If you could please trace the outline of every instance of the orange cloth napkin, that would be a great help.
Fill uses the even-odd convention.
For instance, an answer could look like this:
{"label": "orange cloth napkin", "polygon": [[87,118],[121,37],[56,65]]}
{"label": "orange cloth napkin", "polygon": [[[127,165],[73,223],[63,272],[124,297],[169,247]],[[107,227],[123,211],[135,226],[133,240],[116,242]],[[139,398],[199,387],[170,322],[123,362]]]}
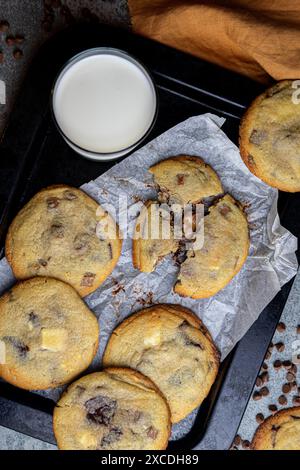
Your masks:
{"label": "orange cloth napkin", "polygon": [[215,0],[207,1],[171,0],[128,0],[132,22],[133,30],[138,33],[220,65],[246,75],[261,82],[268,82],[271,77],[277,80],[287,78],[300,78],[300,0],[235,0],[221,1]]}

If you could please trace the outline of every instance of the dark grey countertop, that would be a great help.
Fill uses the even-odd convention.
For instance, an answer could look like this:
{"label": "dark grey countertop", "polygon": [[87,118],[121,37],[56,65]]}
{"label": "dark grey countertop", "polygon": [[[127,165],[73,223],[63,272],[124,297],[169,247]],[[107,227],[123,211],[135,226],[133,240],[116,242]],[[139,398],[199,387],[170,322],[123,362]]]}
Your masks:
{"label": "dark grey countertop", "polygon": [[[100,0],[96,2],[89,0],[67,0],[62,3],[70,9],[70,13],[63,15],[58,7],[60,0],[0,0],[0,20],[8,20],[10,24],[8,35],[25,35],[25,41],[21,44],[7,45],[5,41],[6,34],[0,32],[0,51],[4,56],[4,60],[0,67],[0,80],[4,81],[6,86],[6,104],[0,104],[0,135],[4,127],[28,66],[32,57],[41,44],[50,36],[65,26],[73,18],[80,18],[88,13],[82,8],[88,8],[102,22],[129,27],[130,24],[126,0]],[[278,346],[279,350],[274,346],[271,350],[266,361],[269,378],[268,382],[264,384],[268,389],[268,394],[259,400],[251,399],[239,429],[239,433],[244,442],[242,447],[246,448],[257,426],[256,415],[261,412],[265,417],[271,414],[268,406],[274,404],[279,408],[293,405],[293,397],[300,395],[300,367],[295,374],[295,383],[291,391],[285,394],[287,402],[281,406],[278,402],[279,396],[283,395],[282,385],[287,382],[286,377],[287,370],[283,367],[276,369],[272,366],[276,359],[285,360],[290,360],[296,348],[300,352],[300,334],[297,334],[297,326],[300,322],[299,308],[300,302],[300,279],[298,275],[283,314],[282,319],[286,326],[285,330],[281,332],[277,331],[273,339],[273,344]],[[0,449],[55,449],[55,447],[19,433],[0,427]],[[45,19],[45,3],[55,5],[54,17],[48,15]],[[22,50],[23,56],[18,59],[14,58],[14,52],[16,48]],[[52,26],[50,32],[45,30]],[[284,343],[283,347],[277,343]]]}

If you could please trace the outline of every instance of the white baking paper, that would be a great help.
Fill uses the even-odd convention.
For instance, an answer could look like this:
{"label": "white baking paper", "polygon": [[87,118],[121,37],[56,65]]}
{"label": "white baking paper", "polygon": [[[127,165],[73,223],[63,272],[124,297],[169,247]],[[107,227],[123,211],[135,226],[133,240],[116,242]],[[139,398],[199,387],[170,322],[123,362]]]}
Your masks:
{"label": "white baking paper", "polygon": [[[119,198],[128,197],[131,215],[128,229],[133,230],[137,214],[142,202],[157,195],[151,174],[147,170],[150,166],[167,157],[182,154],[200,156],[216,171],[221,180],[225,191],[231,194],[245,206],[250,228],[251,247],[249,256],[242,269],[226,287],[212,298],[200,300],[185,298],[173,293],[172,289],[177,277],[178,268],[170,255],[157,265],[156,270],[148,275],[133,268],[131,257],[131,238],[124,239],[121,257],[112,275],[92,294],[86,298],[86,302],[99,318],[101,335],[99,352],[91,368],[101,368],[101,357],[108,338],[117,324],[134,311],[154,303],[177,303],[189,308],[200,317],[210,332],[221,353],[223,359],[243,336],[283,285],[295,275],[298,267],[295,252],[297,248],[297,239],[280,224],[277,209],[278,190],[270,187],[257,178],[250,172],[241,159],[238,149],[227,137],[221,129],[224,119],[212,114],[206,114],[190,118],[167,131],[96,179],[82,186],[83,190],[103,205],[112,204],[118,210]],[[7,262],[4,258],[0,263],[0,288],[2,292],[13,283],[14,279]],[[187,431],[193,418],[194,413],[189,418],[175,427],[174,437],[178,437]],[[43,392],[55,399],[59,396],[60,390]],[[120,227],[124,232],[126,227]]]}

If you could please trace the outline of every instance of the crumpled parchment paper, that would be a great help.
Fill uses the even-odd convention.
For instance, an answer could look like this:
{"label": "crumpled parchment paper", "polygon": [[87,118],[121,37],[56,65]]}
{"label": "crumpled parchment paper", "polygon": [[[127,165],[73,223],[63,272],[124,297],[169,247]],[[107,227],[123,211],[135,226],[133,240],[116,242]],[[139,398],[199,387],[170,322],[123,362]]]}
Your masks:
{"label": "crumpled parchment paper", "polygon": [[[127,227],[120,225],[121,230],[132,232],[142,202],[157,195],[151,174],[147,170],[150,166],[167,157],[182,154],[200,156],[217,172],[225,191],[230,193],[245,206],[249,224],[251,244],[249,256],[241,270],[229,284],[212,298],[199,300],[181,297],[173,293],[172,289],[177,277],[178,268],[170,255],[159,263],[153,273],[142,273],[132,267],[131,250],[132,242],[130,238],[124,239],[122,253],[117,265],[111,276],[93,293],[84,300],[99,318],[101,335],[99,351],[92,365],[92,369],[100,368],[102,355],[108,338],[115,326],[131,313],[154,303],[178,303],[189,308],[200,317],[210,332],[221,353],[223,359],[247,331],[262,311],[285,283],[289,281],[296,273],[298,265],[295,253],[297,246],[297,238],[281,226],[277,211],[278,190],[270,187],[254,176],[241,160],[238,149],[227,137],[221,129],[224,119],[212,114],[206,114],[189,118],[161,135],[93,181],[83,185],[82,189],[102,205],[113,205],[118,214],[119,198],[124,201],[126,195],[130,212]],[[0,288],[2,292],[13,283],[14,279],[6,260],[0,261]],[[188,430],[195,412],[189,418],[175,426],[173,437],[177,438]],[[57,390],[42,393],[56,400],[61,392]]]}

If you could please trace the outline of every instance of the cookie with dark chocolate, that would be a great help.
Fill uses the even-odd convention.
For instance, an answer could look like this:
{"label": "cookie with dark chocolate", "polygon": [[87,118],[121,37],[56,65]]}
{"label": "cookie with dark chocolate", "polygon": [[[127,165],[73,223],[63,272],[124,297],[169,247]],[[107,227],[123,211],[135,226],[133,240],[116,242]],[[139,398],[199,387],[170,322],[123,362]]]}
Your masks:
{"label": "cookie with dark chocolate", "polygon": [[252,443],[252,448],[255,450],[300,450],[300,407],[291,407],[280,411],[266,419],[258,428],[254,436]]}
{"label": "cookie with dark chocolate", "polygon": [[32,198],[17,215],[10,226],[6,241],[6,256],[17,278],[22,279],[34,276],[50,276],[61,280],[70,284],[83,296],[93,292],[107,277],[112,271],[118,260],[121,250],[121,242],[117,225],[110,215],[90,197],[81,190],[62,185],[44,188]]}
{"label": "cookie with dark chocolate", "polygon": [[140,311],[130,316],[115,329],[108,342],[104,355],[103,364],[108,367],[112,366],[129,367],[137,370],[152,380],[166,397],[171,411],[171,418],[173,423],[180,421],[202,402],[207,395],[216,377],[219,364],[219,354],[210,335],[198,317],[189,310],[179,305],[163,304],[158,304]]}
{"label": "cookie with dark chocolate", "polygon": [[30,390],[51,388],[67,383],[88,367],[97,351],[99,331],[97,319],[88,308],[75,290],[66,283],[51,278],[37,277],[19,283],[0,298],[0,339],[4,353],[0,366],[0,376],[15,386]]}
{"label": "cookie with dark chocolate", "polygon": [[139,373],[130,369],[118,368],[110,368],[83,377],[71,385],[63,395],[55,407],[53,420],[55,436],[60,449],[65,450],[159,450],[166,449],[170,433],[170,413],[169,408],[162,394],[150,380]]}

